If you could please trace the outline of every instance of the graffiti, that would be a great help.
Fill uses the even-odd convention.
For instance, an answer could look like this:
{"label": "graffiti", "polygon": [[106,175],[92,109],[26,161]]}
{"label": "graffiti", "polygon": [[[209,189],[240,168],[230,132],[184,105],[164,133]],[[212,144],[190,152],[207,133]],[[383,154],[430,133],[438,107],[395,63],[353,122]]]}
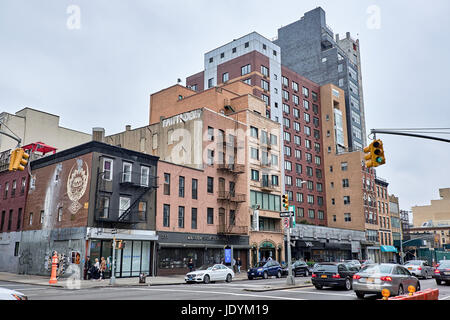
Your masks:
{"label": "graffiti", "polygon": [[82,160],[78,159],[76,163],[71,169],[69,174],[69,178],[67,184],[67,193],[69,198],[72,202],[70,206],[69,205],[69,209],[74,215],[81,209],[82,205],[78,202],[84,194],[86,190],[88,182],[88,167],[86,163]]}
{"label": "graffiti", "polygon": [[19,264],[20,266],[24,266],[31,267],[32,265],[32,255],[29,249],[24,249],[22,253],[19,258]]}

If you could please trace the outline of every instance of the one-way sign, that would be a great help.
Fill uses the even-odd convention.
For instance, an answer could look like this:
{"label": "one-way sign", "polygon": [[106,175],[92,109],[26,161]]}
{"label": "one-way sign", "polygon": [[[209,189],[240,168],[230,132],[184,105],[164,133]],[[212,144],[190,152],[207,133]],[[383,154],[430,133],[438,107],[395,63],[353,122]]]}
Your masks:
{"label": "one-way sign", "polygon": [[280,217],[287,217],[294,216],[294,212],[289,211],[287,212],[280,212]]}

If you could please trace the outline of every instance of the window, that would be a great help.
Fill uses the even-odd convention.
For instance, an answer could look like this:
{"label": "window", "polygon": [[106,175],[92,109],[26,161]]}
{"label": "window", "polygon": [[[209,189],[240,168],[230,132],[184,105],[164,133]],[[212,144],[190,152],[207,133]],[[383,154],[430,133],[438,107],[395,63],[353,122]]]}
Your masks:
{"label": "window", "polygon": [[278,186],[279,184],[279,177],[276,175],[272,175],[271,177],[272,181],[272,185],[274,186]]}
{"label": "window", "polygon": [[307,203],[310,204],[314,204],[314,196],[312,195],[307,195]]}
{"label": "window", "polygon": [[293,101],[295,105],[298,105],[299,103],[299,97],[297,95],[293,95]]}
{"label": "window", "polygon": [[283,122],[285,127],[290,128],[290,120],[287,118],[283,118]]}
{"label": "window", "polygon": [[282,85],[288,87],[289,85],[289,79],[287,77],[283,76],[282,77]]}
{"label": "window", "polygon": [[20,193],[23,195],[25,191],[26,183],[26,179],[24,176],[21,181],[21,189]]}
{"label": "window", "polygon": [[298,193],[297,191],[296,196],[296,201],[300,203],[303,203],[304,199],[303,197],[303,193]]}
{"label": "window", "polygon": [[262,65],[261,66],[261,73],[264,74],[262,75],[267,77],[269,74],[269,69],[266,67]]}
{"label": "window", "polygon": [[109,216],[109,210],[110,202],[110,198],[106,196],[101,196],[100,199],[99,214],[99,218],[108,218]]}
{"label": "window", "polygon": [[251,72],[251,64],[247,64],[249,65],[246,65],[242,67],[241,68],[241,75],[245,75]]}
{"label": "window", "polygon": [[267,106],[270,104],[270,100],[269,96],[268,96],[264,94],[263,93],[261,97],[262,99],[265,103],[266,107]]}
{"label": "window", "polygon": [[19,256],[19,250],[20,242],[15,242],[14,256]]}
{"label": "window", "polygon": [[296,122],[294,122],[294,130],[298,132],[302,131],[301,130],[300,123]]}
{"label": "window", "polygon": [[310,219],[314,219],[315,217],[315,211],[312,209],[308,209],[308,216]]}
{"label": "window", "polygon": [[214,224],[214,209],[212,208],[207,208],[207,224],[212,224],[210,225]]}
{"label": "window", "polygon": [[214,78],[210,78],[209,80],[208,78],[208,89],[213,87],[214,85]]}
{"label": "window", "polygon": [[249,42],[246,42],[244,45],[245,48],[248,48],[249,46]]}
{"label": "window", "polygon": [[13,180],[12,185],[11,193],[11,197],[14,197],[15,195],[17,184],[16,185],[16,180]]}
{"label": "window", "polygon": [[18,216],[16,229],[17,231],[20,230],[21,225],[22,213],[22,208],[19,208],[18,211]]}
{"label": "window", "polygon": [[244,80],[243,81],[243,82],[249,85],[253,85],[252,84],[251,78],[249,78]]}
{"label": "window", "polygon": [[303,87],[302,90],[303,95],[307,98],[309,97],[309,89],[305,87]]}
{"label": "window", "polygon": [[289,161],[285,160],[285,170],[290,171],[292,171],[292,163]]}
{"label": "window", "polygon": [[192,199],[198,199],[198,180],[196,179],[192,179]]}
{"label": "window", "polygon": [[344,216],[344,221],[347,222],[351,222],[351,214],[349,213],[345,213]]}
{"label": "window", "polygon": [[209,63],[212,63],[213,61],[213,57],[210,57],[209,59]]}
{"label": "window", "polygon": [[229,215],[229,225],[234,226],[236,221],[235,212],[235,210],[230,210]]}
{"label": "window", "polygon": [[291,176],[287,176],[286,174],[285,179],[285,185],[288,186],[292,186],[292,178]]}
{"label": "window", "polygon": [[207,192],[209,193],[213,193],[214,191],[214,178],[212,177],[207,177]]}
{"label": "window", "polygon": [[271,165],[274,167],[278,167],[278,156],[274,154],[271,154]]}
{"label": "window", "polygon": [[214,163],[214,150],[212,150],[208,149],[207,152],[208,157],[207,160],[207,164],[209,165],[213,165]]}
{"label": "window", "polygon": [[184,197],[185,193],[185,177],[181,176],[179,178],[179,197]]}
{"label": "window", "polygon": [[57,221],[60,222],[62,221],[63,209],[64,208],[60,207],[58,208]]}
{"label": "window", "polygon": [[[302,172],[302,165],[300,164],[296,164],[296,172],[297,174],[301,174]],[[301,185],[296,185],[299,187],[301,187]],[[299,177],[300,182],[302,181]]]}
{"label": "window", "polygon": [[163,207],[163,227],[170,227],[170,205],[166,204],[164,204]]}
{"label": "window", "polygon": [[43,224],[44,220],[44,217],[45,213],[42,209],[40,212],[40,224]]}
{"label": "window", "polygon": [[222,60],[225,56],[225,54],[223,51],[220,55],[220,57]]}
{"label": "window", "polygon": [[150,168],[145,166],[141,166],[141,175],[140,182],[141,186],[149,187],[150,172]]}
{"label": "window", "polygon": [[303,107],[306,109],[304,110],[309,110],[309,101],[305,100],[303,100]]}
{"label": "window", "polygon": [[288,142],[292,141],[291,140],[291,136],[289,132],[284,132],[284,140]]}
{"label": "window", "polygon": [[119,200],[119,218],[130,208],[131,202],[131,198],[127,197],[120,197]]}
{"label": "window", "polygon": [[259,181],[259,171],[252,169],[251,172],[251,180],[255,181]]}
{"label": "window", "polygon": [[289,99],[289,92],[285,90],[282,90],[282,96],[287,102]]}
{"label": "window", "polygon": [[193,229],[197,229],[197,208],[192,208],[191,211],[191,228]]}
{"label": "window", "polygon": [[301,137],[299,136],[294,136],[294,143],[297,145],[301,146]]}
{"label": "window", "polygon": [[269,89],[269,83],[266,81],[261,79],[261,88],[266,91],[270,90]]}
{"label": "window", "polygon": [[284,149],[285,156],[289,156],[290,158],[291,154],[291,148],[289,146],[285,146]]}
{"label": "window", "polygon": [[168,173],[164,173],[164,195],[170,195],[170,174]]}
{"label": "window", "polygon": [[178,227],[180,228],[184,228],[184,219],[185,207],[183,206],[179,206],[178,215]]}
{"label": "window", "polygon": [[344,204],[346,205],[350,204],[350,196],[344,196]]}
{"label": "window", "polygon": [[309,114],[305,112],[304,115],[304,119],[306,123],[310,123],[310,115]]}
{"label": "window", "polygon": [[233,48],[232,49],[232,53],[236,53],[236,47],[235,47]]}
{"label": "window", "polygon": [[103,179],[106,180],[111,181],[113,177],[112,173],[113,171],[113,160],[111,159],[104,158],[103,161]]}
{"label": "window", "polygon": [[225,73],[223,73],[222,76],[222,82],[225,83],[229,80],[229,73],[227,72]]}
{"label": "window", "polygon": [[295,158],[299,160],[303,159],[302,158],[302,152],[301,150],[297,150],[296,148],[295,153]]}
{"label": "window", "polygon": [[304,133],[308,136],[312,135],[311,134],[311,128],[307,126],[304,126]]}
{"label": "window", "polygon": [[295,81],[292,81],[292,89],[297,92],[298,92],[299,88],[298,82],[297,84]]}
{"label": "window", "polygon": [[122,182],[131,182],[132,168],[132,164],[127,162],[124,162],[123,165],[123,171],[122,178]]}
{"label": "window", "polygon": [[289,105],[283,103],[283,112],[288,114],[290,113],[290,109]]}
{"label": "window", "polygon": [[343,188],[348,188],[349,186],[349,180],[347,179],[343,179],[342,182]]}
{"label": "window", "polygon": [[251,147],[250,148],[250,152],[251,150],[250,154],[252,159],[259,160],[259,150],[255,148]]}
{"label": "window", "polygon": [[30,212],[29,217],[29,225],[32,225],[33,221],[33,214],[34,213]]}
{"label": "window", "polygon": [[258,138],[258,129],[256,127],[252,127],[251,125],[250,129],[250,133],[251,137]]}

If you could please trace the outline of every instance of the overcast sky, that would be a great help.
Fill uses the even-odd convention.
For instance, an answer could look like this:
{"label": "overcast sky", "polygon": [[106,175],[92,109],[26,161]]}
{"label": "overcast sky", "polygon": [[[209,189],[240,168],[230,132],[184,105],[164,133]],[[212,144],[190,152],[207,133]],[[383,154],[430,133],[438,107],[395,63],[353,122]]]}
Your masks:
{"label": "overcast sky", "polygon": [[[255,31],[270,39],[277,35],[277,29],[301,18],[305,12],[320,6],[327,12],[327,24],[343,38],[348,31],[361,42],[362,72],[367,128],[450,128],[450,108],[448,95],[450,91],[450,23],[448,17],[450,10],[450,0],[418,1],[373,1],[245,0],[218,1],[214,0],[128,0],[0,0],[0,111],[14,113],[26,106],[59,115],[61,126],[91,133],[93,127],[104,127],[107,135],[123,131],[127,123],[136,128],[148,124],[150,94],[175,84],[177,80],[203,70],[203,54],[234,39]],[[439,199],[438,189],[450,187],[450,144],[436,141],[389,135],[377,135],[384,141],[387,163],[376,171],[390,182],[389,192],[399,197],[401,209],[408,210],[415,205],[428,205],[432,199]],[[449,139],[450,135],[439,135]]]}

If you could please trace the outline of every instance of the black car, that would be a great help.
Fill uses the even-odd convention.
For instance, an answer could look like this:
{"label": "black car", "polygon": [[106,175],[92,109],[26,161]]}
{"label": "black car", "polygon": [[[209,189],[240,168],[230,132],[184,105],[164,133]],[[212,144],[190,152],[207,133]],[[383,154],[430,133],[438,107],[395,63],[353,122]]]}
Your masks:
{"label": "black car", "polygon": [[446,284],[450,284],[450,261],[444,260],[436,267],[433,278],[434,277],[438,285],[441,285],[442,281],[446,281]]}
{"label": "black car", "polygon": [[[309,266],[304,261],[300,260],[296,261],[292,264],[292,275],[295,276],[304,276],[308,277],[311,273]],[[282,273],[283,277],[288,275],[288,268],[287,264],[283,266]]]}
{"label": "black car", "polygon": [[321,289],[324,287],[339,287],[343,288],[347,290],[352,290],[352,285],[353,275],[357,273],[356,269],[351,270],[346,263],[335,263],[331,262],[329,263],[321,263],[314,268],[311,279],[313,284],[317,289]]}

